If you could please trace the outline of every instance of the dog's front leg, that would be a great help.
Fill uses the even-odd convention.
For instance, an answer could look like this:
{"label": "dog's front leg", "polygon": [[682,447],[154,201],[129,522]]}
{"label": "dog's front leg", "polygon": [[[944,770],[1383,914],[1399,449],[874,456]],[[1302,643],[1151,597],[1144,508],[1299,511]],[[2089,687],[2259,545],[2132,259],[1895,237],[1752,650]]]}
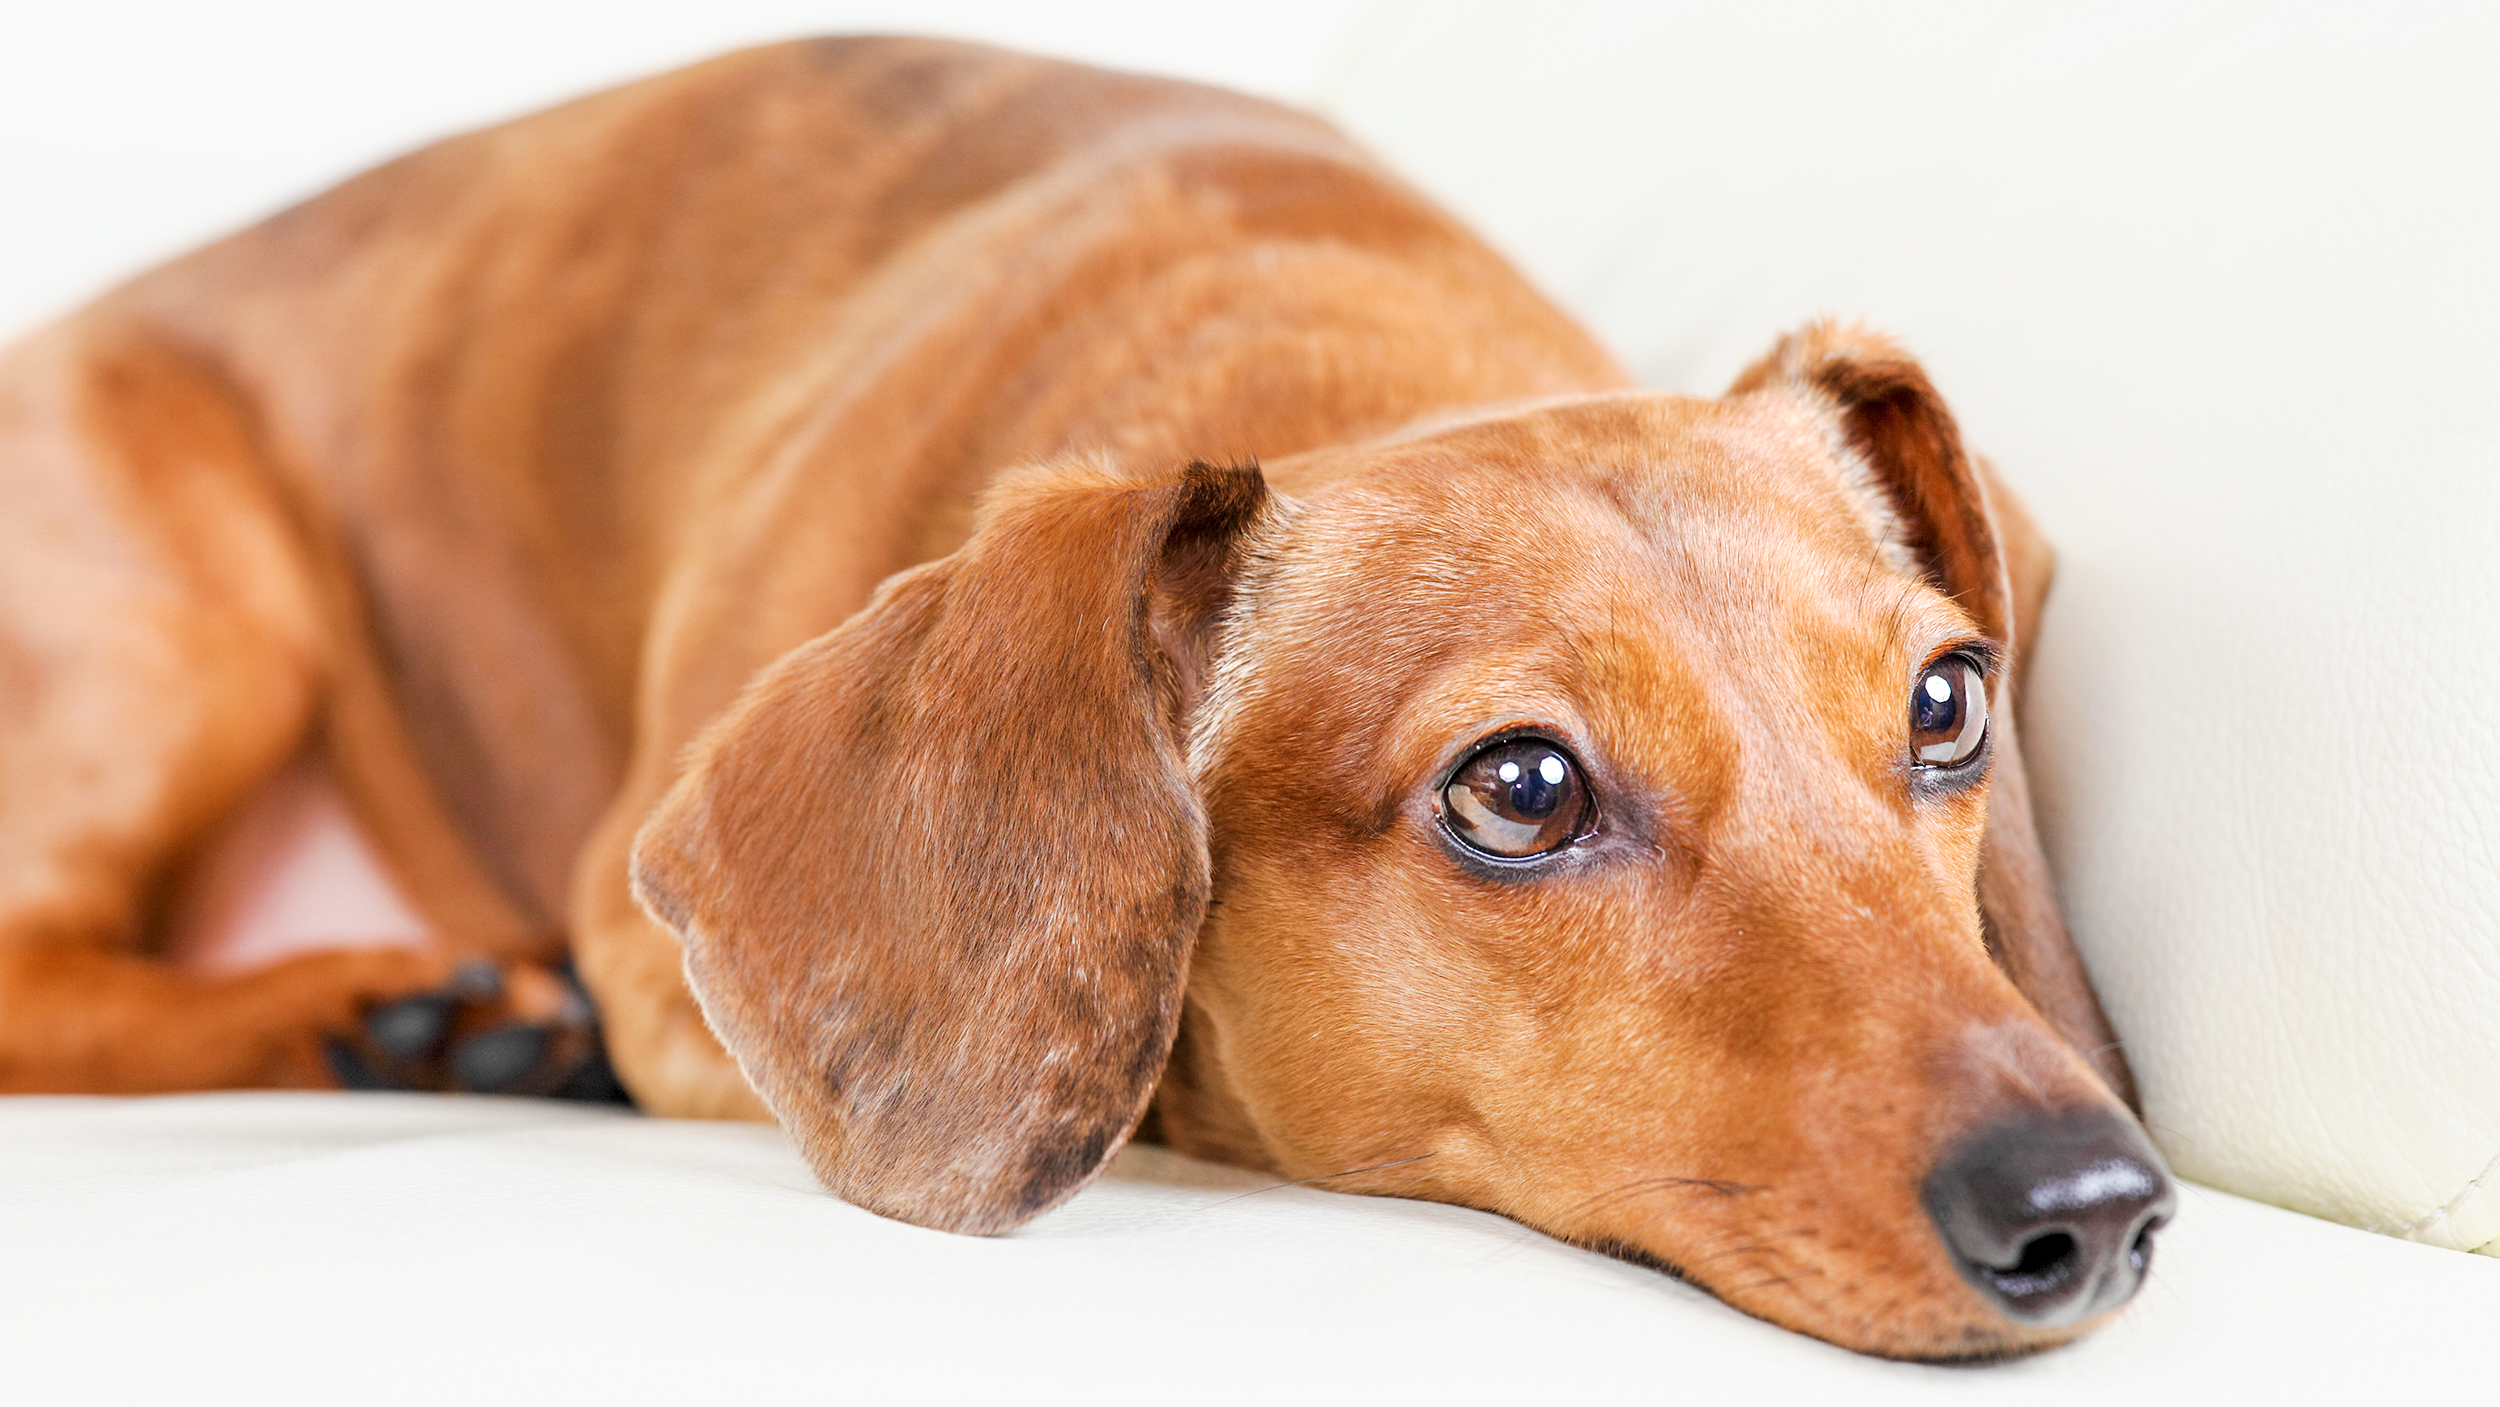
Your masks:
{"label": "dog's front leg", "polygon": [[310,954],[246,975],[212,979],[180,972],[147,949],[151,902],[174,858],[298,749],[321,685],[321,634],[310,588],[246,422],[216,381],[136,335],[70,325],[0,354],[0,807],[0,1091],[131,1093],[260,1085],[328,1085],[323,1042],[352,1028],[362,1007],[443,981],[450,964],[441,954],[379,949]]}
{"label": "dog's front leg", "polygon": [[572,924],[576,969],[600,1009],[610,1061],[640,1108],[660,1116],[768,1120],[773,1117],[708,1027],[685,981],[683,951],[676,937],[644,914],[630,893],[628,868],[631,843],[659,788],[629,784],[582,851],[574,889]]}

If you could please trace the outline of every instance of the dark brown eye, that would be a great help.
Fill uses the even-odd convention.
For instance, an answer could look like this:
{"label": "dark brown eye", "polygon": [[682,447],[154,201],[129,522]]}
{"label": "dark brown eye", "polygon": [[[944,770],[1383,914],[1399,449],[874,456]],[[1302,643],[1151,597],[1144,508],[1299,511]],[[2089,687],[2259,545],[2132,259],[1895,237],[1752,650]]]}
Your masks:
{"label": "dark brown eye", "polygon": [[1591,808],[1588,790],[1574,761],[1556,745],[1540,739],[1523,738],[1491,745],[1467,759],[1442,790],[1442,812],[1451,833],[1470,848],[1501,858],[1522,859],[1554,852],[1586,833]]}
{"label": "dark brown eye", "polygon": [[1965,765],[1979,750],[1987,733],[1987,704],[1984,679],[1977,665],[1966,656],[1952,655],[1936,662],[1922,673],[1914,687],[1911,703],[1912,751],[1918,766],[1949,768]]}

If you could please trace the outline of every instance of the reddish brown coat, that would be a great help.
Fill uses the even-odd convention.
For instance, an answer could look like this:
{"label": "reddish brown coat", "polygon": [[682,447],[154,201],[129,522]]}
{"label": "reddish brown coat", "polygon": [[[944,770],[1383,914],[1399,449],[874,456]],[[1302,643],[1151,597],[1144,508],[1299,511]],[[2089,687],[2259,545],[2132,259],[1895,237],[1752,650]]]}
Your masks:
{"label": "reddish brown coat", "polygon": [[[145,1090],[320,1081],[318,1042],[370,1001],[436,982],[454,955],[544,960],[568,946],[602,1005],[620,1072],[655,1112],[781,1117],[835,1190],[894,1216],[1001,1231],[1082,1187],[1148,1108],[1177,1146],[1355,1190],[1460,1201],[1673,1266],[1749,1311],[1859,1348],[1924,1356],[2010,1351],[2062,1337],[2005,1326],[1953,1274],[1915,1193],[1943,1142],[2009,1108],[2105,1104],[2124,1071],[2055,914],[2002,708],[1992,788],[1920,795],[1902,770],[1905,695],[1924,662],[1955,643],[2026,644],[2048,560],[2019,512],[1969,459],[1925,376],[1881,338],[1825,326],[1788,341],[1721,402],[1648,395],[1497,256],[1318,121],[1238,96],[948,44],[879,39],[789,45],[738,55],[426,149],[142,279],[0,356],[0,1089]],[[146,907],[185,847],[313,738],[443,943],[440,953],[321,953],[236,979],[188,978],[149,955]],[[1435,828],[1435,781],[1478,737],[1527,722],[1572,745],[1603,800],[1601,828],[1561,866],[1526,881],[1471,870]]]}

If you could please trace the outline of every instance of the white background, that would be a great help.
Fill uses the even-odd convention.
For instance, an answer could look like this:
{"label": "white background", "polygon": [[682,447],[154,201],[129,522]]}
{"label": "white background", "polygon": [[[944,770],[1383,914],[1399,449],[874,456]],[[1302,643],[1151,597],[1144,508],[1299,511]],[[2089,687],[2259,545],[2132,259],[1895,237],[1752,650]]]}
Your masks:
{"label": "white background", "polygon": [[44,5],[6,0],[0,22],[0,330],[65,310],[115,279],[425,141],[739,46],[816,33],[899,31],[947,34],[1190,76],[1304,101],[1315,97],[1373,9],[1305,0],[1234,7],[1160,3],[1030,4],[951,0],[875,4],[761,0],[434,0],[418,5],[252,0],[195,3],[119,0]]}

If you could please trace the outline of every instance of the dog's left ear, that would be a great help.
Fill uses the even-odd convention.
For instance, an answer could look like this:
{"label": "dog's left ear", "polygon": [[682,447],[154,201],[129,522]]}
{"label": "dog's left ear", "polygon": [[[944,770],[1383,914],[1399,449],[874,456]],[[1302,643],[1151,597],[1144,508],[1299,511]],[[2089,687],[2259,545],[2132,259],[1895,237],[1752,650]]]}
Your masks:
{"label": "dog's left ear", "polygon": [[2017,987],[2130,1107],[2140,1107],[2132,1074],[2065,926],[2036,831],[2016,722],[2017,692],[2053,569],[2053,555],[2024,510],[1986,464],[1965,453],[1952,416],[1918,364],[1890,340],[1860,327],[1825,322],[1791,335],[1736,380],[1731,395],[1779,389],[1804,395],[1829,419],[1839,438],[1884,497],[1912,563],[2009,652],[2009,667],[1993,691],[1989,817],[1979,877],[1979,896],[1990,949]]}
{"label": "dog's left ear", "polygon": [[830,1189],[856,1204],[921,1226],[1003,1233],[1073,1194],[1094,1176],[1139,1122],[1173,1045],[1190,949],[1210,890],[1205,818],[1186,765],[1186,722],[1244,539],[1270,501],[1258,469],[1195,467],[1146,482],[1087,469],[1029,473],[994,490],[971,539],[954,554],[891,578],[858,616],[773,663],[695,746],[686,772],[639,834],[632,854],[636,895],[684,941],[689,981],[715,1031]]}

